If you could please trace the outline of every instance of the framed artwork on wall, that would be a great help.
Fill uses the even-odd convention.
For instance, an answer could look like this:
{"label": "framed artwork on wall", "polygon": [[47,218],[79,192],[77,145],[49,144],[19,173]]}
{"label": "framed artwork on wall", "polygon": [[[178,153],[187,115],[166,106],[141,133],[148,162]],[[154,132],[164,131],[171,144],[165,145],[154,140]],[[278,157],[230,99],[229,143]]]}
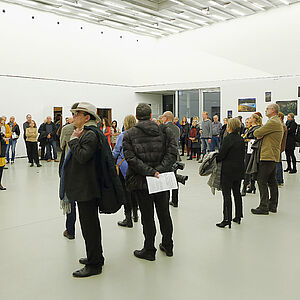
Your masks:
{"label": "framed artwork on wall", "polygon": [[271,92],[265,92],[265,102],[271,102]]}
{"label": "framed artwork on wall", "polygon": [[298,101],[296,100],[289,100],[285,101],[276,101],[276,104],[278,104],[280,108],[280,111],[286,116],[290,113],[294,113],[294,115],[297,115],[297,107]]}
{"label": "framed artwork on wall", "polygon": [[232,110],[228,110],[227,113],[227,117],[228,119],[232,118],[233,114]]}
{"label": "framed artwork on wall", "polygon": [[300,85],[298,88],[298,97],[300,97]]}
{"label": "framed artwork on wall", "polygon": [[255,112],[256,110],[256,98],[248,98],[244,99],[238,99],[238,112]]}

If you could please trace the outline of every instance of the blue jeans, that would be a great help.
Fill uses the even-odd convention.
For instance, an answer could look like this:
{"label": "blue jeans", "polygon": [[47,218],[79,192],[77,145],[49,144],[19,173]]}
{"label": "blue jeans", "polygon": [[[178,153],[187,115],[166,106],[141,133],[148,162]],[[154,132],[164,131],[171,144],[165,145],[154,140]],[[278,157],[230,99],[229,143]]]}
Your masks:
{"label": "blue jeans", "polygon": [[12,154],[11,159],[14,163],[15,157],[15,151],[17,140],[18,139],[9,139],[9,143],[6,148],[6,159],[8,163],[10,160],[9,153],[10,147],[11,149]]}
{"label": "blue jeans", "polygon": [[202,150],[203,158],[206,154],[206,152],[210,152],[211,150],[210,142],[209,144],[208,141],[209,138],[201,138],[201,142]]}
{"label": "blue jeans", "polygon": [[220,147],[220,138],[217,136],[212,136],[211,143],[211,151],[215,151],[216,146],[219,151]]}
{"label": "blue jeans", "polygon": [[277,183],[279,184],[283,184],[284,182],[283,176],[283,172],[282,161],[281,161],[277,163],[276,168],[276,175]]}
{"label": "blue jeans", "polygon": [[56,141],[52,140],[51,142],[51,140],[47,142],[46,147],[46,159],[52,159],[51,146],[53,150],[53,153],[54,159],[58,159],[57,158]]}
{"label": "blue jeans", "polygon": [[71,203],[71,211],[70,213],[66,215],[66,229],[68,234],[74,236],[75,236],[75,231],[76,213],[76,202],[74,201],[69,203]]}

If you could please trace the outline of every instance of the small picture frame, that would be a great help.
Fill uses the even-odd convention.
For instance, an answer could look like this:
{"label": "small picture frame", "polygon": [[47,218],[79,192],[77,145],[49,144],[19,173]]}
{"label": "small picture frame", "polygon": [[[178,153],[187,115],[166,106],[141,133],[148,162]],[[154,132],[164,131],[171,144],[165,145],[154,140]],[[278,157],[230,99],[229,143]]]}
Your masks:
{"label": "small picture frame", "polygon": [[232,110],[228,110],[227,113],[227,118],[230,119],[232,118],[233,114]]}
{"label": "small picture frame", "polygon": [[271,102],[272,101],[271,92],[265,92],[265,102]]}

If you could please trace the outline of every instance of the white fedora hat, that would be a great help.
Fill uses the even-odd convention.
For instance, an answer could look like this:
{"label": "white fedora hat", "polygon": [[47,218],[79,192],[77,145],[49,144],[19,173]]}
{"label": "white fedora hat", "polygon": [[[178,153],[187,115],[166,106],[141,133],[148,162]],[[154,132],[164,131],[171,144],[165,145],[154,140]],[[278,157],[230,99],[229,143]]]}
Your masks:
{"label": "white fedora hat", "polygon": [[100,121],[100,117],[97,114],[97,109],[94,105],[87,102],[80,102],[77,107],[77,108],[69,110],[73,113],[75,113],[77,111],[82,111],[88,113],[92,115],[96,118],[96,120]]}

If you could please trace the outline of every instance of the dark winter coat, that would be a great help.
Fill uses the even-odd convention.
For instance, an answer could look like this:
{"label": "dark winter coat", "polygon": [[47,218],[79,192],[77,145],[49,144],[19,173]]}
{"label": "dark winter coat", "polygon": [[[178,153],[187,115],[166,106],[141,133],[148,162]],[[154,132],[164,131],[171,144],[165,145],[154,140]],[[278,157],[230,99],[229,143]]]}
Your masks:
{"label": "dark winter coat", "polygon": [[94,131],[88,130],[79,138],[73,139],[68,142],[72,155],[65,167],[65,192],[69,200],[81,202],[90,201],[94,199],[100,199],[100,187],[97,169],[98,162],[96,152],[99,147],[99,141]]}
{"label": "dark winter coat", "polygon": [[220,162],[222,161],[221,178],[223,182],[224,178],[227,182],[228,180],[233,181],[241,180],[244,176],[244,162],[245,150],[244,141],[242,137],[240,136],[239,132],[235,132],[227,135],[223,140],[223,142],[220,148],[220,152],[217,155],[217,161]]}
{"label": "dark winter coat", "polygon": [[163,124],[159,126],[151,120],[143,120],[145,121],[140,121],[131,129],[125,132],[123,142],[123,150],[125,158],[128,164],[128,168],[126,176],[126,185],[129,191],[140,190],[148,190],[146,180],[146,176],[153,176],[157,172],[162,173],[171,171],[174,163],[175,163],[178,152],[177,145],[172,131]]}
{"label": "dark winter coat", "polygon": [[5,137],[3,133],[0,132],[0,156],[1,158],[5,157],[6,147],[6,141],[4,140],[4,136]]}
{"label": "dark winter coat", "polygon": [[[46,130],[46,123],[42,123],[44,124],[41,124],[38,131],[40,134],[39,138],[38,139],[39,142],[44,143],[48,141],[48,137],[47,139],[48,134]],[[51,122],[52,129],[50,133],[51,137],[50,140],[54,140],[54,142],[57,138],[56,130],[56,126],[54,122]]]}
{"label": "dark winter coat", "polygon": [[295,137],[297,129],[297,123],[294,121],[296,120],[289,120],[286,122],[287,130],[287,136],[286,145],[285,149],[288,150],[295,150],[296,142],[296,137]]}
{"label": "dark winter coat", "polygon": [[[190,149],[200,149],[201,147],[200,133],[200,129],[201,128],[197,127],[196,128],[196,134],[195,138],[196,140],[197,141],[193,142],[189,139],[189,145]],[[192,129],[196,127],[194,127],[191,127],[189,132],[188,137],[192,137]]]}
{"label": "dark winter coat", "polygon": [[181,142],[186,141],[188,137],[190,129],[190,127],[188,123],[184,124],[186,125],[181,125],[180,138]]}

